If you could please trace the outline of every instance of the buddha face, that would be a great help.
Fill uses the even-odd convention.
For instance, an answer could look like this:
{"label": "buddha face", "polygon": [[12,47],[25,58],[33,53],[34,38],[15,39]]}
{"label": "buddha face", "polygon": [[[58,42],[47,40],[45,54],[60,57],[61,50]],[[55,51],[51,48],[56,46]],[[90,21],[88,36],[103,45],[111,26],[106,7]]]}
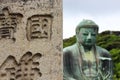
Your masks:
{"label": "buddha face", "polygon": [[97,29],[96,28],[92,28],[88,27],[90,28],[86,27],[88,28],[81,28],[79,34],[78,33],[79,41],[83,46],[90,47],[94,45],[95,45],[96,41]]}

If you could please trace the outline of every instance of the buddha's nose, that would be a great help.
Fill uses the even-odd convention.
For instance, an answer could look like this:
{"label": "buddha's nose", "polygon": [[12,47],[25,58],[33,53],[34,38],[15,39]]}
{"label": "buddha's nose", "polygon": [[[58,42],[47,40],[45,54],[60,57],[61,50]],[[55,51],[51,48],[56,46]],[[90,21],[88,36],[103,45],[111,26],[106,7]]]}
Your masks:
{"label": "buddha's nose", "polygon": [[88,40],[91,40],[91,33],[89,33],[87,37]]}

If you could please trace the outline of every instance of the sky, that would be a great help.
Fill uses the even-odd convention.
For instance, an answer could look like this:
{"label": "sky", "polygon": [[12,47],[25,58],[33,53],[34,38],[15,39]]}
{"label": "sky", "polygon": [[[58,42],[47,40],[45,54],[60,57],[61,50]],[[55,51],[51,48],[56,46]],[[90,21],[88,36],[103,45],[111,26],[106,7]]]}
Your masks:
{"label": "sky", "polygon": [[66,38],[73,37],[71,36],[75,35],[75,29],[78,24],[84,19],[86,19],[93,20],[99,27],[99,33],[106,30],[115,31],[120,31],[120,0],[63,0],[63,36],[64,40]]}

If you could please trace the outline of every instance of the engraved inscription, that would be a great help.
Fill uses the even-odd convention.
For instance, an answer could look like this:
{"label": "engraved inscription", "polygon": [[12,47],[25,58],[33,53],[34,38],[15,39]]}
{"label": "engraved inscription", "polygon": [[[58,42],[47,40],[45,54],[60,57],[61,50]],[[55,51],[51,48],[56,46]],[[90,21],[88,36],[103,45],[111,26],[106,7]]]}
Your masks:
{"label": "engraved inscription", "polygon": [[39,65],[39,61],[38,60],[43,56],[39,53],[37,53],[33,55],[32,54],[31,52],[27,52],[27,53],[23,55],[18,64],[18,62],[17,62],[14,56],[8,56],[8,57],[0,67],[0,80],[35,80],[35,77],[41,77],[42,75],[41,71],[40,73]]}
{"label": "engraved inscription", "polygon": [[[37,7],[40,8],[48,9],[53,8],[54,4],[53,5],[54,1],[52,0],[39,0],[37,4]],[[34,0],[33,1],[34,3]]]}
{"label": "engraved inscription", "polygon": [[48,15],[35,15],[33,16],[29,18],[28,17],[27,30],[27,37],[29,41],[32,39],[50,39],[51,35],[51,31],[52,21],[52,16]]}
{"label": "engraved inscription", "polygon": [[17,24],[18,24],[23,16],[21,15],[23,14],[17,13],[10,13],[8,8],[5,8],[1,11],[3,11],[3,14],[0,14],[0,39],[6,38],[9,39],[15,40],[14,35],[14,34],[16,31]]}
{"label": "engraved inscription", "polygon": [[[26,6],[24,5],[29,6],[31,6],[29,7],[35,9],[33,8],[37,9],[40,8],[38,9],[45,10],[49,10],[54,7],[54,0],[0,0],[0,3],[11,3],[18,4],[18,3],[22,6]],[[57,4],[56,3],[56,5],[57,5]]]}

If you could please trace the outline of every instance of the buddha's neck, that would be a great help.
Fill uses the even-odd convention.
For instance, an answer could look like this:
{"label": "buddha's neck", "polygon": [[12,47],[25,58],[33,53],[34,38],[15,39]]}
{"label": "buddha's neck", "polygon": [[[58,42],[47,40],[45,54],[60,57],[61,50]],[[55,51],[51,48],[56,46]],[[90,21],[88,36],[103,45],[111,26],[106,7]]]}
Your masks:
{"label": "buddha's neck", "polygon": [[91,51],[93,46],[83,46],[85,52]]}

